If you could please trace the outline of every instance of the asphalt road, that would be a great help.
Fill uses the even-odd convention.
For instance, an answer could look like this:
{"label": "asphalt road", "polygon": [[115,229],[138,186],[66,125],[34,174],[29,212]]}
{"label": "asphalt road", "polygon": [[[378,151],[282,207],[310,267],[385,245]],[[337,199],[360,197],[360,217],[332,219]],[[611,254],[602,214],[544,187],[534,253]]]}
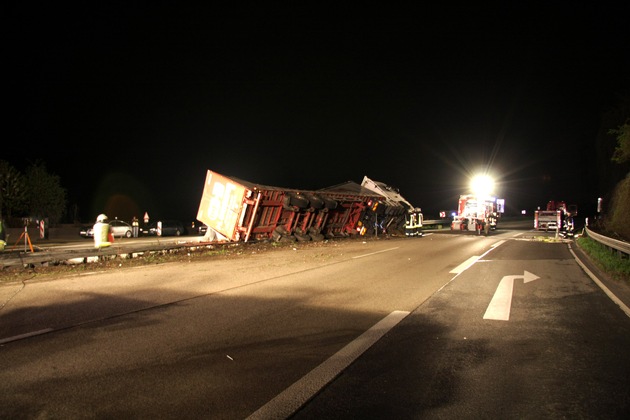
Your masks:
{"label": "asphalt road", "polygon": [[[612,419],[627,418],[630,413],[630,358],[626,355],[630,344],[630,318],[579,269],[566,245],[537,242],[508,241],[478,261],[403,320],[387,337],[376,344],[301,410],[294,418],[445,418],[607,418]],[[506,281],[514,283],[509,316],[496,319],[486,317],[495,295]],[[532,274],[526,284],[524,273]]]}
{"label": "asphalt road", "polygon": [[0,285],[0,418],[248,418],[488,418],[626,418],[630,408],[630,358],[626,356],[630,338],[630,318],[577,264],[567,244],[527,240],[539,234],[503,229],[488,237],[447,232],[412,238],[335,242],[319,247],[296,247],[202,262],[166,264],[86,274],[50,281]]}

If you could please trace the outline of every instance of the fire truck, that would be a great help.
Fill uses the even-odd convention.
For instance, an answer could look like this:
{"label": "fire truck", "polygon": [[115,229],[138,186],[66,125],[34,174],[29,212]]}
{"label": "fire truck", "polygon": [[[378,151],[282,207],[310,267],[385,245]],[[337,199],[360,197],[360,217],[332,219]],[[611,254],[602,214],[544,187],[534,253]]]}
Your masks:
{"label": "fire truck", "polygon": [[534,229],[539,230],[561,230],[571,236],[574,229],[573,217],[577,215],[577,205],[566,205],[566,202],[552,200],[548,202],[545,210],[536,210],[534,217]]}
{"label": "fire truck", "polygon": [[490,196],[481,196],[473,194],[466,194],[460,196],[458,204],[458,211],[451,224],[451,230],[471,231],[475,231],[480,235],[482,231],[487,235],[490,231],[496,229],[499,217],[504,211],[504,199],[500,199]]}

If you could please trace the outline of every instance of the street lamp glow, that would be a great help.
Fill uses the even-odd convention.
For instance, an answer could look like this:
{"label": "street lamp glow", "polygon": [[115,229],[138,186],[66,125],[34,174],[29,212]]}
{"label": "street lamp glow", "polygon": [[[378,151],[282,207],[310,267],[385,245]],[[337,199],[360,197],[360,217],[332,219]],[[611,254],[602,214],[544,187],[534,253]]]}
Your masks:
{"label": "street lamp glow", "polygon": [[471,184],[471,188],[474,194],[483,196],[485,195],[489,195],[493,192],[494,188],[494,180],[490,176],[486,175],[477,175],[472,179]]}

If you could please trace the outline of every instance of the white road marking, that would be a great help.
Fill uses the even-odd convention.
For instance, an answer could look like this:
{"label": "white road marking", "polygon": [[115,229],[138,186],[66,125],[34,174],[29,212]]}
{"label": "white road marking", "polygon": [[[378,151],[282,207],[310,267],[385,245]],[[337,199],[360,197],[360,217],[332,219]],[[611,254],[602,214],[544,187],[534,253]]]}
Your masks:
{"label": "white road marking", "polygon": [[248,419],[287,419],[294,413],[363,353],[409,314],[407,311],[394,311],[310,372],[290,386],[248,417]]}
{"label": "white road marking", "polygon": [[489,305],[482,319],[501,320],[505,321],[509,320],[513,290],[514,280],[521,277],[525,283],[538,279],[539,277],[524,270],[524,275],[516,275],[504,276],[501,280]]}
{"label": "white road marking", "polygon": [[514,285],[513,278],[503,277],[499,284],[491,301],[482,319],[503,320],[509,320],[513,290],[513,283]]}
{"label": "white road marking", "polygon": [[455,274],[459,274],[467,269],[475,263],[480,257],[481,256],[473,256],[469,258],[469,259],[462,263],[448,273]]}
{"label": "white road marking", "polygon": [[506,242],[502,240],[496,243],[489,249],[480,256],[473,256],[449,272],[452,274],[456,274],[451,281],[457,277],[463,272],[469,268],[474,264],[479,261],[484,257],[490,252],[495,249],[499,246]]}
{"label": "white road marking", "polygon": [[369,256],[381,253],[386,252],[400,248],[398,247],[393,247],[395,248],[391,248],[380,251],[375,252],[367,254],[360,255],[358,256],[352,257],[353,259],[366,257]]}

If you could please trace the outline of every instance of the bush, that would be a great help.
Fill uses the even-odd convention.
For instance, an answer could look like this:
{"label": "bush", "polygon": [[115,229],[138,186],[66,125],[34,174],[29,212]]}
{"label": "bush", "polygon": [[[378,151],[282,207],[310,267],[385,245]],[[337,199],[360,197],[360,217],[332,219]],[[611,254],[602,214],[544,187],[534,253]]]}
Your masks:
{"label": "bush", "polygon": [[606,223],[605,229],[610,232],[614,233],[625,240],[630,242],[630,173],[625,179],[618,183],[614,191],[609,212]]}

